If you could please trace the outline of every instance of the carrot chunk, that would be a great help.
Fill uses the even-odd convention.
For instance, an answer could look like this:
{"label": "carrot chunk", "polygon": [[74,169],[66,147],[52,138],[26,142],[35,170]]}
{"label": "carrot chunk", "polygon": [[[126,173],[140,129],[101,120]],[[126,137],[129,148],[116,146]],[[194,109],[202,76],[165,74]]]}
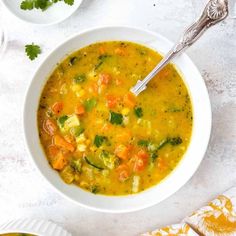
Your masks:
{"label": "carrot chunk", "polygon": [[134,95],[130,93],[127,94],[126,93],[123,99],[125,105],[131,108],[133,108],[136,104],[136,100]]}
{"label": "carrot chunk", "polygon": [[124,159],[124,160],[128,158],[129,150],[125,145],[121,144],[117,146],[114,152],[116,156],[117,156],[122,159]]}
{"label": "carrot chunk", "polygon": [[110,108],[115,108],[117,104],[118,100],[117,97],[116,97],[113,95],[107,95],[106,97],[107,103],[107,107]]}
{"label": "carrot chunk", "polygon": [[59,152],[60,151],[58,147],[52,144],[52,145],[49,146],[48,149],[49,156],[52,157],[56,156]]}
{"label": "carrot chunk", "polygon": [[99,74],[98,84],[101,85],[108,85],[112,78],[110,74],[106,73],[103,73]]}
{"label": "carrot chunk", "polygon": [[60,114],[60,113],[63,109],[63,103],[61,102],[57,102],[53,104],[52,108],[51,108],[53,113],[57,115]]}
{"label": "carrot chunk", "polygon": [[130,176],[130,172],[129,167],[125,164],[120,165],[117,169],[116,169],[118,173],[118,178],[120,182],[123,182],[127,180]]}
{"label": "carrot chunk", "polygon": [[54,143],[55,145],[71,152],[72,152],[76,149],[75,148],[71,143],[67,142],[64,138],[59,135],[55,135],[54,138]]}
{"label": "carrot chunk", "polygon": [[149,157],[148,153],[144,150],[140,150],[135,156],[134,161],[135,159],[134,164],[133,171],[135,172],[139,172],[143,171],[146,167],[148,163],[148,157]]}
{"label": "carrot chunk", "polygon": [[55,157],[52,162],[52,164],[51,162],[53,168],[57,170],[61,170],[66,166],[67,162],[66,158],[65,157],[62,153],[63,152],[59,152]]}
{"label": "carrot chunk", "polygon": [[75,109],[75,113],[78,115],[83,115],[85,113],[85,109],[83,105],[81,104],[80,104],[76,106]]}
{"label": "carrot chunk", "polygon": [[44,120],[43,125],[43,130],[48,134],[51,136],[53,136],[57,130],[57,126],[53,120],[48,118],[49,119]]}

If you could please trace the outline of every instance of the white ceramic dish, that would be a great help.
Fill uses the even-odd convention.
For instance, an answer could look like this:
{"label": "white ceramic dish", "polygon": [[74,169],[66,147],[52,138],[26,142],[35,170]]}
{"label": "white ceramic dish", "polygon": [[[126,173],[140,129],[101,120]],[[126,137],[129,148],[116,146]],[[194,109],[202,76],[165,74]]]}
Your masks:
{"label": "white ceramic dish", "polygon": [[72,236],[71,234],[61,227],[50,221],[41,220],[23,219],[22,220],[18,220],[7,222],[3,224],[0,225],[0,234],[17,233],[25,233],[32,234],[38,236]]}
{"label": "white ceramic dish", "polygon": [[165,53],[171,48],[172,44],[165,38],[155,33],[139,29],[124,27],[107,27],[105,28],[94,29],[80,33],[67,40],[50,53],[49,55],[39,67],[34,75],[26,96],[24,114],[24,128],[27,145],[33,160],[38,169],[45,178],[61,193],[68,198],[79,204],[96,210],[115,213],[128,212],[145,208],[153,205],[165,199],[182,187],[190,178],[195,172],[204,156],[210,136],[211,126],[211,108],[207,90],[203,80],[199,72],[188,56],[184,54],[175,60],[175,64],[179,70],[183,75],[184,80],[189,90],[193,105],[194,120],[193,131],[191,142],[185,155],[181,162],[173,172],[159,184],[147,190],[135,195],[115,197],[98,195],[91,194],[73,185],[66,185],[54,170],[49,166],[39,141],[37,125],[37,111],[40,95],[46,81],[56,66],[56,63],[61,61],[65,56],[85,46],[99,41],[120,40],[132,41],[154,49],[161,53]]}
{"label": "white ceramic dish", "polygon": [[62,1],[55,4],[51,7],[49,7],[46,11],[42,11],[37,9],[29,10],[21,10],[20,5],[23,0],[2,0],[3,3],[10,12],[19,19],[31,24],[44,25],[44,26],[49,25],[55,24],[60,22],[71,16],[78,8],[82,2],[82,0],[74,0],[74,5],[70,6],[66,4]]}

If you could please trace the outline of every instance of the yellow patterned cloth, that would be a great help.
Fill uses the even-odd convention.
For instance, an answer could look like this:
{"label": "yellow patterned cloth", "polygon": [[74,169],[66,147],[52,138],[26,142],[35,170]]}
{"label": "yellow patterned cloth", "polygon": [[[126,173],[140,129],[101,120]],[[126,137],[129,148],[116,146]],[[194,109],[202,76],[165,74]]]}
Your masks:
{"label": "yellow patterned cloth", "polygon": [[[201,208],[188,217],[185,218],[182,224],[170,226],[147,233],[146,233],[141,236],[173,236],[177,235],[182,236],[194,236],[198,235],[209,236],[236,236],[236,187],[234,187],[229,190],[212,201],[206,206]],[[199,234],[195,233],[198,232]]]}
{"label": "yellow patterned cloth", "polygon": [[183,223],[184,224],[179,224],[165,227],[160,229],[154,230],[154,231],[143,234],[141,235],[144,236],[176,236],[174,235],[181,236],[198,236],[188,225]]}
{"label": "yellow patterned cloth", "polygon": [[198,230],[202,234],[208,236],[236,236],[236,187],[229,190],[223,194],[218,196],[216,199],[211,202],[206,206],[200,209],[195,212],[190,216],[185,219],[185,222],[190,224],[194,228]]}

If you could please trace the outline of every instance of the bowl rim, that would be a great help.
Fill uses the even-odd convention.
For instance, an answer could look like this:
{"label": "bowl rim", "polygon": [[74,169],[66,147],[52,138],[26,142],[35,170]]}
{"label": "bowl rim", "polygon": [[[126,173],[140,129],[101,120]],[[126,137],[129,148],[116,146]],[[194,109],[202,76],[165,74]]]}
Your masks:
{"label": "bowl rim", "polygon": [[83,1],[84,0],[76,0],[79,1],[77,6],[75,6],[73,10],[70,14],[66,15],[63,17],[57,20],[53,21],[49,23],[41,23],[33,22],[22,17],[15,13],[9,6],[5,1],[7,0],[1,0],[0,3],[1,4],[2,2],[2,4],[5,8],[11,15],[17,19],[18,19],[22,22],[26,23],[30,25],[35,25],[39,26],[44,27],[55,25],[60,23],[64,21],[73,15],[78,9],[81,5]]}
{"label": "bowl rim", "polygon": [[[69,196],[64,192],[52,183],[51,179],[48,179],[46,175],[38,165],[32,152],[27,135],[27,125],[26,121],[27,113],[27,104],[30,99],[29,95],[31,90],[32,85],[38,72],[51,55],[57,51],[67,43],[76,38],[91,33],[95,31],[110,30],[115,30],[122,29],[130,31],[137,31],[144,34],[147,34],[158,37],[159,39],[163,39],[167,43],[173,45],[173,43],[163,36],[155,32],[147,30],[142,29],[137,27],[121,26],[105,26],[103,27],[95,27],[85,30],[81,31],[66,39],[49,52],[36,69],[29,84],[25,97],[23,117],[24,137],[28,152],[31,158],[30,158],[36,168],[51,186],[58,192],[67,199],[74,202],[78,205],[83,206],[90,209],[101,212],[114,213],[123,213],[132,212],[144,209],[150,207],[159,203],[168,198],[183,187],[191,178],[194,174],[198,168],[205,155],[209,142],[211,133],[212,123],[212,116],[211,105],[207,88],[203,79],[200,73],[195,65],[189,57],[185,53],[179,57],[184,57],[196,72],[202,86],[205,91],[202,92],[206,95],[205,99],[205,103],[207,110],[207,115],[206,113],[207,121],[207,130],[204,130],[205,134],[205,142],[202,148],[200,158],[196,162],[190,173],[189,170],[187,177],[179,183],[174,186],[174,190],[169,191],[169,192],[163,195],[166,195],[154,203],[153,202],[144,204],[143,205],[125,209],[111,209],[104,207],[102,208],[97,206],[85,204]],[[137,194],[121,196],[107,196],[101,195],[105,198],[117,198],[120,199],[133,197],[139,195],[148,190],[146,190]],[[171,173],[165,178],[164,178],[163,182],[166,182],[167,177],[173,174]],[[156,188],[160,183],[151,188]],[[145,46],[151,48],[151,46],[143,44]],[[191,92],[189,88],[188,90],[191,97]],[[130,42],[135,42],[135,38],[133,41]],[[63,60],[64,56],[60,59]],[[69,55],[72,52],[68,52]],[[190,143],[193,141],[191,139]],[[193,107],[194,105],[192,100]],[[98,197],[99,195],[95,195]],[[175,59],[174,62],[175,65]]]}

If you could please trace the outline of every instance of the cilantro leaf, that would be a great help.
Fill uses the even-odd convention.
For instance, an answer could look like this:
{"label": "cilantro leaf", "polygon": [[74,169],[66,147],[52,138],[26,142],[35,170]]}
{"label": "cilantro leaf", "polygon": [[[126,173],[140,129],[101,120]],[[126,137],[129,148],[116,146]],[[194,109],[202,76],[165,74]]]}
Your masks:
{"label": "cilantro leaf", "polygon": [[73,80],[74,82],[74,83],[78,84],[84,82],[86,79],[86,75],[84,74],[79,74],[75,76]]}
{"label": "cilantro leaf", "polygon": [[65,3],[69,5],[73,5],[74,4],[74,0],[64,0]]}
{"label": "cilantro leaf", "polygon": [[30,60],[34,60],[38,55],[39,54],[41,53],[41,49],[37,44],[36,46],[33,42],[32,44],[26,45],[25,48],[25,52],[30,59]]}
{"label": "cilantro leaf", "polygon": [[34,1],[30,0],[25,0],[21,2],[20,8],[23,10],[32,10],[34,7]]}
{"label": "cilantro leaf", "polygon": [[135,107],[134,110],[135,115],[139,118],[141,118],[143,115],[143,111],[141,107]]}
{"label": "cilantro leaf", "polygon": [[96,135],[94,141],[94,143],[96,147],[100,147],[103,143],[103,142],[107,140],[107,137],[103,136]]}
{"label": "cilantro leaf", "polygon": [[122,114],[110,111],[110,123],[112,124],[121,125],[123,122],[123,115]]}
{"label": "cilantro leaf", "polygon": [[150,143],[150,141],[146,140],[139,140],[138,143],[139,146],[149,147],[148,146]]}
{"label": "cilantro leaf", "polygon": [[65,127],[64,126],[65,121],[69,118],[67,115],[63,115],[65,116],[62,116],[58,118],[58,122],[61,127]]}
{"label": "cilantro leaf", "polygon": [[97,100],[94,98],[90,98],[92,99],[88,99],[84,102],[85,110],[87,111],[91,111],[97,104]]}

